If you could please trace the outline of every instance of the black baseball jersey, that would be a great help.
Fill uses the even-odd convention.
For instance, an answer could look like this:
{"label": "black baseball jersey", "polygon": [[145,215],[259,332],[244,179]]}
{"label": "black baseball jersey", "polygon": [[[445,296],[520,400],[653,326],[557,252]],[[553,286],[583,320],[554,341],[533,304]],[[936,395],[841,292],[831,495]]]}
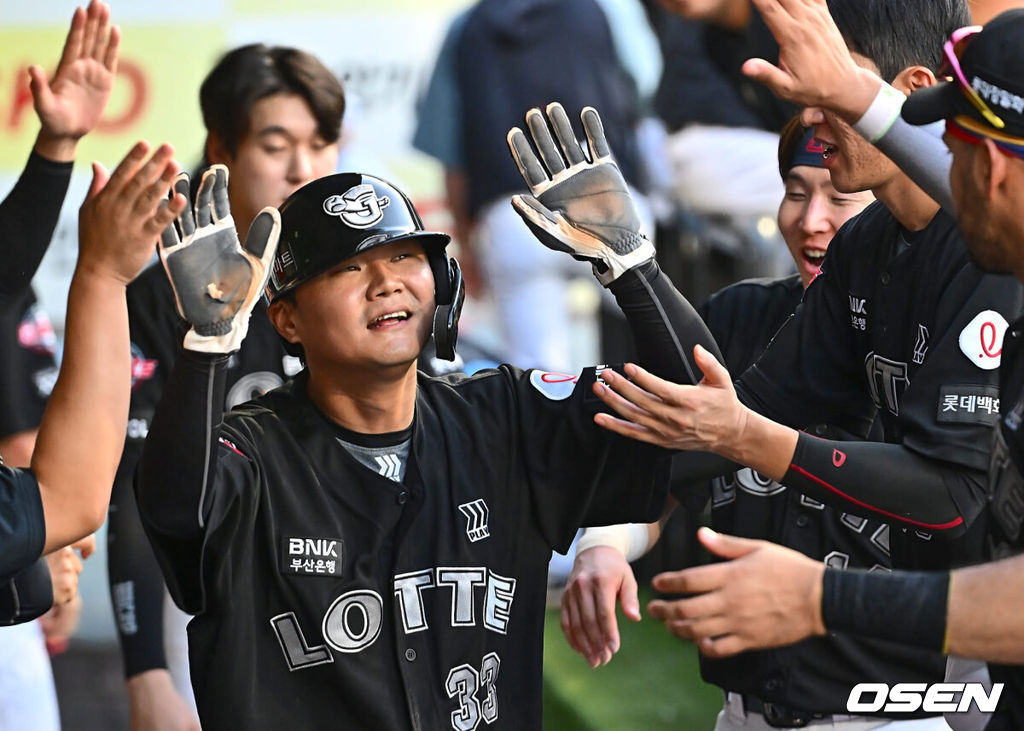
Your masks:
{"label": "black baseball jersey", "polygon": [[8,580],[11,576],[30,566],[42,553],[45,542],[45,525],[42,502],[37,480],[30,471],[10,468],[0,462],[0,516],[4,516],[0,522],[0,582]]}
{"label": "black baseball jersey", "polygon": [[[164,581],[139,519],[132,486],[135,471],[153,414],[187,328],[177,312],[172,288],[159,261],[147,268],[127,289],[132,362],[132,389],[125,445],[112,492],[108,527],[108,570],[111,596],[127,677],[155,668],[166,667],[163,634]],[[251,317],[248,334],[241,347],[229,360],[227,372],[226,407],[231,408],[281,385],[300,368],[299,360],[286,354],[281,341],[266,315],[266,307],[260,302]]]}
{"label": "black baseball jersey", "polygon": [[[997,374],[1001,339],[1007,323],[1021,312],[1022,288],[1012,277],[984,274],[972,265],[954,219],[940,210],[924,230],[908,233],[881,203],[875,203],[845,225],[832,241],[822,272],[811,284],[794,316],[783,326],[761,358],[736,383],[741,400],[773,419],[800,429],[816,423],[855,418],[866,426],[877,411],[884,440],[978,479],[946,481],[935,489],[949,489],[969,532],[961,540],[937,540],[932,531],[902,526],[889,532],[893,564],[902,568],[943,568],[980,557],[980,531],[974,521],[984,505],[984,473],[988,465],[989,433],[999,414]],[[900,475],[893,474],[893,489],[898,489]],[[837,468],[842,467],[842,455],[836,455]]]}
{"label": "black baseball jersey", "polygon": [[50,394],[56,381],[58,371],[56,360],[57,339],[49,319],[39,305],[32,290],[28,288],[9,310],[0,310],[0,339],[5,345],[0,351],[0,403],[4,404],[0,412],[0,438],[38,428]]}
{"label": "black baseball jersey", "polygon": [[[1002,345],[1002,364],[1000,368],[1000,390],[1003,408],[998,425],[993,431],[989,484],[989,506],[984,516],[989,532],[987,543],[987,557],[994,560],[1017,554],[1024,550],[1024,477],[1024,431],[1021,427],[1024,422],[1024,350],[1022,344],[1023,318],[1014,322],[1007,332]],[[990,664],[990,674],[993,681],[1006,683],[997,712],[987,728],[994,730],[1024,728],[1024,667]]]}
{"label": "black baseball jersey", "polygon": [[[814,638],[780,649],[746,652],[728,659],[700,658],[703,679],[727,690],[755,697],[797,715],[844,713],[851,688],[859,682],[938,682],[943,680],[945,660],[940,655],[885,642],[832,633],[823,638]],[[889,524],[854,515],[826,505],[746,468],[711,482],[712,527],[724,533],[767,540],[795,549],[836,568],[890,569]],[[722,349],[729,372],[742,373],[757,357],[800,302],[803,290],[799,275],[778,279],[748,280],[728,287],[714,295],[699,311]],[[855,439],[842,426],[818,425],[811,432],[830,439]]]}
{"label": "black baseball jersey", "polygon": [[[541,726],[542,638],[547,565],[552,548],[566,551],[579,525],[654,520],[663,506],[669,463],[662,451],[606,432],[592,423],[600,403],[591,393],[595,369],[578,378],[504,366],[472,376],[420,377],[405,481],[398,483],[360,463],[339,441],[347,436],[309,401],[304,373],[289,384],[225,416],[215,465],[208,469],[202,525],[193,538],[161,534],[161,509],[140,491],[140,507],[174,598],[196,616],[188,626],[193,683],[204,729],[475,729],[527,729]],[[160,474],[165,445],[154,430],[147,445],[141,475]],[[182,403],[196,389],[182,385]],[[209,377],[200,372],[191,377],[200,385]]]}

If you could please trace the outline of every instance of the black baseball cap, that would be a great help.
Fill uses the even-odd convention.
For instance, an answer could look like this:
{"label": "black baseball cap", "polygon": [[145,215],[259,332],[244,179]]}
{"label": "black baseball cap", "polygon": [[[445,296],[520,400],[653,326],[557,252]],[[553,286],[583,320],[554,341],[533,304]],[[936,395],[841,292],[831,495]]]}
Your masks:
{"label": "black baseball cap", "polygon": [[964,115],[996,133],[1024,138],[1024,7],[1005,11],[994,18],[966,44],[959,61],[964,77],[993,113],[1005,122],[1005,128],[998,129],[974,106],[957,79],[918,90],[911,94],[902,109],[902,117],[911,124],[920,125]]}

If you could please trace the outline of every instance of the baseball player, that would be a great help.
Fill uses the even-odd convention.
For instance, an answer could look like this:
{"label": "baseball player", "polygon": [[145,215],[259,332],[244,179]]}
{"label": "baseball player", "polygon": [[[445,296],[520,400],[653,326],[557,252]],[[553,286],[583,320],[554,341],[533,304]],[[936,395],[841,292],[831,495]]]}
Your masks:
{"label": "baseball player", "polygon": [[[850,689],[867,678],[877,682],[937,682],[943,678],[944,658],[938,653],[913,651],[888,643],[863,641],[843,635],[831,635],[778,651],[746,653],[730,660],[700,659],[703,679],[726,690],[726,704],[715,728],[797,727],[811,723],[853,726],[886,723],[888,719],[846,715]],[[787,191],[779,208],[778,223],[800,273],[776,280],[748,280],[719,291],[699,311],[723,351],[728,369],[740,373],[752,363],[800,301],[837,229],[870,202],[870,194],[841,194],[832,187],[812,132],[794,120],[781,134],[778,165]],[[820,503],[746,468],[710,483],[712,526],[717,530],[744,536],[768,539],[793,548],[830,566],[890,570],[888,539],[891,527],[882,521],[860,517]],[[563,629],[570,644],[587,655],[592,665],[608,661],[617,645],[617,627],[602,627],[597,620],[614,622],[615,588],[622,592],[622,607],[632,607],[631,618],[639,619],[635,581],[620,547],[608,546],[623,529],[612,527],[585,530],[562,604]],[[680,482],[671,492],[698,513],[708,501],[708,484]],[[816,425],[815,434],[832,438],[853,438],[838,425]],[[937,728],[947,728],[941,717],[934,719]],[[603,638],[612,634],[612,648]]]}
{"label": "baseball player", "polygon": [[[415,361],[432,330],[439,354],[452,357],[462,299],[461,275],[444,253],[449,236],[425,231],[404,193],[373,176],[342,173],[306,185],[277,211],[263,211],[249,229],[244,253],[230,253],[224,171],[204,175],[195,220],[187,215],[166,235],[162,255],[190,329],[152,422],[140,465],[137,502],[176,602],[196,615],[188,627],[193,681],[203,729],[238,728],[538,728],[541,721],[541,650],[546,567],[552,546],[564,551],[580,523],[608,523],[624,515],[657,516],[664,500],[664,455],[593,428],[595,368],[577,377],[505,367],[471,376],[417,377]],[[675,327],[693,314],[655,264],[593,109],[583,110],[590,158],[584,156],[560,105],[548,109],[555,137],[539,109],[527,115],[537,154],[517,128],[509,142],[533,194],[515,199],[518,210],[545,243],[591,263],[597,276],[616,296],[633,327],[640,357],[656,370],[688,380],[694,367],[672,341],[698,335]],[[302,349],[306,367],[291,384],[223,415],[223,369],[245,332],[245,319],[272,259],[269,317],[285,341]],[[213,259],[221,268],[210,282],[202,267]],[[569,213],[583,226],[564,226]]]}
{"label": "baseball player", "polygon": [[[167,601],[163,579],[138,517],[131,483],[150,422],[186,327],[176,310],[174,294],[159,262],[145,270],[127,290],[132,349],[132,391],[125,447],[112,492],[108,536],[108,574],[134,723],[143,728],[175,719],[196,725],[188,677],[184,617]],[[228,192],[238,230],[245,232],[258,211],[266,205],[278,206],[300,186],[335,171],[345,97],[335,75],[311,54],[292,48],[253,44],[234,49],[223,56],[203,81],[199,96],[207,133],[204,155],[206,164],[221,163],[237,173]],[[287,354],[266,316],[266,306],[257,302],[244,345],[231,357],[226,370],[225,407],[230,408],[277,387],[299,370],[299,359]]]}
{"label": "baseball player", "polygon": [[[838,191],[871,189],[879,200],[841,230],[833,240],[819,276],[809,286],[802,303],[759,360],[733,386],[728,373],[711,358],[700,356],[705,378],[697,388],[675,387],[627,366],[635,385],[612,373],[601,395],[624,419],[598,415],[602,426],[665,446],[713,451],[809,497],[863,518],[880,518],[895,524],[888,537],[893,566],[907,568],[943,568],[980,559],[985,524],[975,522],[985,503],[988,431],[998,418],[997,373],[1002,333],[1021,308],[1021,288],[1012,278],[984,274],[972,265],[954,219],[841,119],[812,108],[804,113],[824,148],[822,158]],[[904,93],[933,82],[941,39],[968,19],[965,4],[904,0],[834,1],[831,9],[848,45],[862,53],[860,63]],[[862,417],[866,426],[876,409],[884,440],[860,442],[824,438],[796,430],[838,418]],[[946,675],[955,680],[981,669],[950,661]],[[651,611],[663,619],[666,604],[654,603]]]}
{"label": "baseball player", "polygon": [[[93,182],[80,216],[80,257],[70,289],[64,360],[36,441],[31,470],[0,469],[3,487],[0,492],[5,517],[0,535],[0,579],[5,580],[38,558],[95,531],[102,523],[114,470],[120,454],[128,397],[128,342],[124,298],[125,286],[150,257],[153,237],[184,208],[185,200],[176,196],[158,207],[178,170],[169,145],[160,146],[146,162],[149,145],[139,142],[107,180],[105,170],[95,162]],[[87,430],[90,439],[80,439]]]}
{"label": "baseball player", "polygon": [[[40,66],[30,67],[32,99],[42,127],[19,181],[0,204],[0,230],[5,231],[5,275],[0,283],[0,335],[9,346],[3,349],[3,365],[0,369],[0,392],[4,406],[0,415],[0,453],[8,465],[29,467],[38,427],[58,370],[54,361],[56,339],[46,314],[38,308],[30,283],[50,243],[65,196],[79,139],[93,128],[107,103],[116,66],[120,33],[109,25],[109,8],[102,2],[91,2],[87,9],[76,9],[53,80],[48,80]],[[52,600],[50,574],[45,562],[40,560],[22,574],[5,575],[0,594],[0,624],[23,622],[45,612]],[[12,635],[7,644],[15,644]]]}
{"label": "baseball player", "polygon": [[[1004,12],[983,28],[957,29],[944,46],[949,82],[911,96],[902,113],[916,124],[945,119],[945,140],[952,153],[952,168],[944,155],[921,155],[930,145],[894,121],[904,100],[857,68],[841,51],[841,40],[823,2],[800,5],[774,2],[775,32],[783,49],[785,70],[752,63],[749,70],[780,91],[804,103],[826,103],[870,139],[887,148],[895,137],[908,143],[899,162],[926,183],[935,184],[944,168],[949,174],[944,196],[953,198],[973,259],[990,271],[1013,271],[1021,279],[1022,243],[1019,214],[1024,152],[1024,119],[1012,100],[1024,94],[1024,59],[1021,55],[1024,15],[1020,10]],[[739,560],[661,578],[665,590],[702,593],[698,598],[673,605],[671,627],[681,635],[701,640],[702,650],[719,656],[751,647],[769,647],[837,629],[1004,663],[1021,663],[1024,638],[1019,609],[1024,582],[1020,581],[1021,557],[947,573],[896,573],[885,575],[826,570],[772,544],[704,534],[701,539],[715,554]],[[996,558],[1020,551],[1020,512],[1010,506],[1019,505],[1023,489],[1019,428],[1021,386],[1018,319],[1007,331],[1000,370],[1002,413],[993,434],[989,482],[987,554]],[[1024,723],[1024,678],[1018,666],[991,665],[993,681],[1006,683],[989,729],[1020,728]],[[786,610],[785,622],[752,608],[768,605]],[[743,613],[739,622],[731,606]]]}

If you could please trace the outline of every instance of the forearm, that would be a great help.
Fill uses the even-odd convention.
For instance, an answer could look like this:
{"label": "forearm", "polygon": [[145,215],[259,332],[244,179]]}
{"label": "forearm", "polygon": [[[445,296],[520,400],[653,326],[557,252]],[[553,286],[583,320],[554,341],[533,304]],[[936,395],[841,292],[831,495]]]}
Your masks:
{"label": "forearm", "polygon": [[71,177],[72,165],[34,152],[30,156],[22,173],[14,187],[0,205],[0,228],[5,266],[4,276],[0,281],[0,305],[15,298],[28,287],[52,239]]}
{"label": "forearm", "polygon": [[821,613],[824,626],[830,631],[837,631],[892,641],[944,653],[952,651],[945,642],[949,573],[885,572],[829,569],[825,571],[822,581]]}
{"label": "forearm", "polygon": [[160,569],[139,519],[132,483],[137,453],[128,466],[123,464],[113,489],[107,534],[108,544],[107,557],[110,595],[114,612],[126,679],[148,670],[167,668],[163,639],[164,583]]}
{"label": "forearm", "polygon": [[138,470],[136,493],[140,513],[148,526],[165,534],[185,539],[199,535],[204,525],[204,501],[216,468],[218,439],[224,411],[227,355],[213,355],[182,350],[167,381],[152,421]]}
{"label": "forearm", "polygon": [[857,115],[852,120],[854,129],[871,142],[902,169],[916,184],[945,210],[951,213],[955,213],[949,181],[949,173],[952,162],[952,154],[941,138],[927,127],[914,126],[903,120],[900,113],[907,96],[887,84],[881,83],[870,105],[863,114]]}
{"label": "forearm", "polygon": [[771,475],[778,481],[815,499],[855,514],[899,523],[907,527],[932,532],[941,537],[954,538],[962,534],[966,527],[965,517],[953,497],[953,487],[959,493],[982,492],[982,476],[920,456],[901,445],[872,442],[841,442],[815,438],[801,431],[791,463],[782,477]]}
{"label": "forearm", "polygon": [[696,311],[652,260],[629,270],[609,286],[630,325],[640,364],[649,371],[662,378],[678,383],[697,384],[703,376],[693,359],[694,344],[700,344],[720,361],[724,362],[715,340]]}
{"label": "forearm", "polygon": [[996,662],[1017,664],[1024,662],[1024,614],[1019,610],[1024,603],[1024,556],[1017,556],[1001,561],[957,570],[951,573],[948,604],[947,649],[952,654]]}
{"label": "forearm", "polygon": [[66,338],[62,367],[41,424],[32,461],[32,468],[39,481],[46,523],[46,554],[96,531],[103,522],[126,428],[130,386],[130,355],[127,312],[124,283],[106,274],[84,270],[79,266],[72,280],[68,298]]}

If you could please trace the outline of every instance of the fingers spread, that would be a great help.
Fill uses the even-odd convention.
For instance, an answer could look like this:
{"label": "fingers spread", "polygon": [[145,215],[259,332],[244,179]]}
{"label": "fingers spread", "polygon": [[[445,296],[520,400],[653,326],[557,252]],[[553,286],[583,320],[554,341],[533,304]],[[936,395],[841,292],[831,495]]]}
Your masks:
{"label": "fingers spread", "polygon": [[137,169],[149,151],[150,147],[144,140],[136,143],[115,169],[106,185],[106,189],[112,192],[118,192],[133,178]]}
{"label": "fingers spread", "polygon": [[213,211],[212,206],[213,190],[216,183],[216,170],[212,167],[204,172],[196,199],[195,209],[196,219],[196,225],[199,227],[210,225],[213,221]]}
{"label": "fingers spread", "polygon": [[228,170],[226,166],[218,164],[211,167],[214,171],[215,179],[212,194],[212,200],[214,220],[218,222],[230,216],[230,210],[228,196]]}
{"label": "fingers spread", "polygon": [[86,21],[86,13],[85,9],[81,7],[77,7],[74,12],[72,19],[70,28],[59,63],[59,67],[72,62],[81,55]]}

